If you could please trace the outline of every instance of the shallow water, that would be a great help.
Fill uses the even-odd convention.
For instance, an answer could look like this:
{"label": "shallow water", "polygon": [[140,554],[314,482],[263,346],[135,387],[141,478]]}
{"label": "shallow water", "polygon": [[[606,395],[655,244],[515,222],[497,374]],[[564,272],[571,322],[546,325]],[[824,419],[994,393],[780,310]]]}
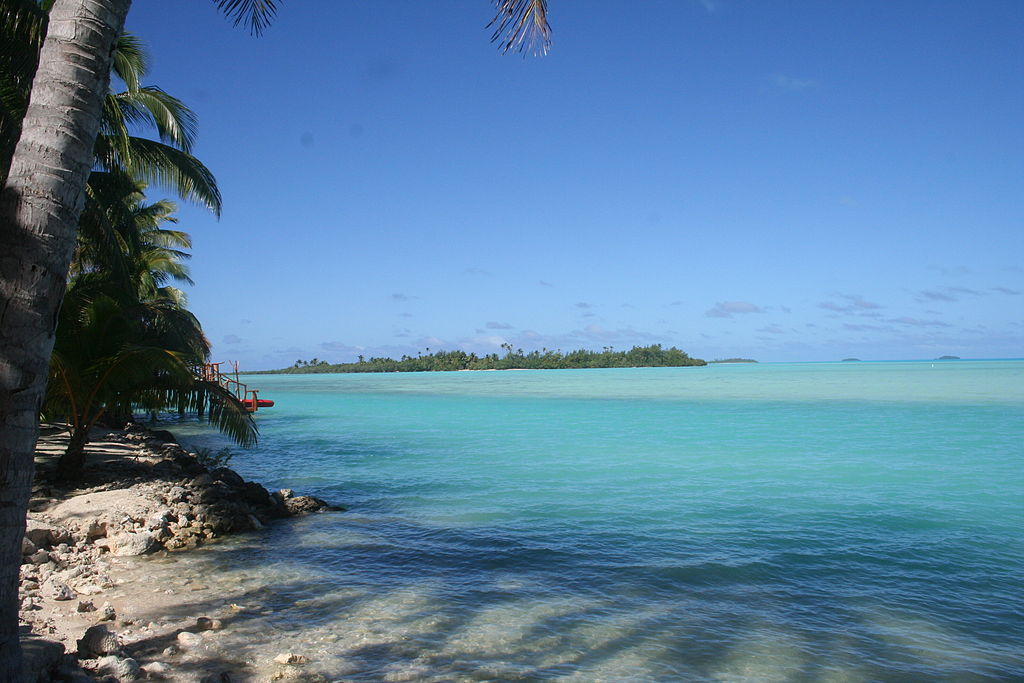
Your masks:
{"label": "shallow water", "polygon": [[[1000,680],[1024,678],[1024,361],[721,365],[703,368],[249,377],[276,406],[259,412],[260,447],[236,454],[231,467],[273,488],[288,487],[346,505],[350,512],[312,516],[198,552],[149,563],[155,578],[172,586],[203,584],[190,608],[221,609],[232,625],[210,643],[227,657],[262,665],[281,651],[301,652],[312,660],[303,668],[350,681]],[[220,438],[182,425],[183,441],[217,446]]]}

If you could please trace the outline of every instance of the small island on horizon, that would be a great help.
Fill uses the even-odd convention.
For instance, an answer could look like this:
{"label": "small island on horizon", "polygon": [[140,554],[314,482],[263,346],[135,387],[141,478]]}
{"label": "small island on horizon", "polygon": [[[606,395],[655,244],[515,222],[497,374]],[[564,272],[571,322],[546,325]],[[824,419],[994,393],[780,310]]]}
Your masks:
{"label": "small island on horizon", "polygon": [[861,359],[857,358],[851,358],[846,358],[842,359],[842,362],[861,362]]}
{"label": "small island on horizon", "polygon": [[710,364],[718,364],[741,363],[758,363],[758,361],[753,359],[743,358],[728,358],[724,359],[717,359],[707,362]]}
{"label": "small island on horizon", "polygon": [[327,361],[315,358],[309,361],[299,360],[291,367],[273,370],[254,371],[246,374],[291,374],[405,372],[526,369],[561,369],[706,366],[706,360],[691,357],[685,352],[675,347],[665,348],[658,344],[647,346],[635,346],[627,351],[616,351],[607,346],[600,352],[583,349],[563,353],[559,350],[523,351],[506,344],[501,346],[506,352],[504,357],[494,353],[481,356],[463,351],[441,351],[413,356],[404,355],[399,359],[373,357],[368,359],[360,355],[357,362],[332,364]]}
{"label": "small island on horizon", "polygon": [[937,360],[960,360],[962,359],[958,356],[950,355],[944,355],[934,359]]}

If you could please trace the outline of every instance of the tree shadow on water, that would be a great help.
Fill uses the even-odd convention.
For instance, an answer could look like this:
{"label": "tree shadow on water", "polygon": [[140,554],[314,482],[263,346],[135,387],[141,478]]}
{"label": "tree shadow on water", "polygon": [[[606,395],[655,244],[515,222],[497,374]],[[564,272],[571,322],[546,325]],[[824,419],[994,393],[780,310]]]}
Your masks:
{"label": "tree shadow on water", "polygon": [[[381,520],[349,514],[282,521],[259,533],[151,565],[158,580],[210,584],[159,614],[141,616],[185,624],[202,615],[221,620],[223,628],[208,633],[201,648],[164,658],[184,679],[229,670],[232,681],[266,680],[285,669],[272,658],[291,651],[310,660],[293,668],[332,681],[605,681],[746,680],[815,681],[830,678],[850,680],[1005,680],[1024,671],[1012,652],[998,662],[987,656],[941,656],[871,623],[863,606],[843,610],[843,599],[821,600],[815,624],[813,603],[797,620],[788,604],[803,598],[764,589],[764,566],[727,567],[706,563],[688,571],[607,565],[586,566],[572,554],[517,541],[496,528],[438,529],[391,517]],[[150,662],[177,642],[177,630],[138,640],[130,651]],[[956,642],[968,650],[973,638],[933,619],[937,642]],[[636,593],[646,571],[651,594]]]}

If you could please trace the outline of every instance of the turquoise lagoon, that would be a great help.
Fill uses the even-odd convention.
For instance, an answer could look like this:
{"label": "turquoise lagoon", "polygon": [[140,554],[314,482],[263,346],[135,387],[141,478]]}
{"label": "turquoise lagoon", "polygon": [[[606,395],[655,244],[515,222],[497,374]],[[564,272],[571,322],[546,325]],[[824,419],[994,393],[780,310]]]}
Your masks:
{"label": "turquoise lagoon", "polygon": [[[971,681],[1024,679],[1024,361],[735,364],[688,368],[349,375],[253,376],[246,379],[277,406],[259,412],[260,446],[236,454],[232,467],[272,488],[290,487],[350,508],[289,522],[198,552],[149,562],[153,575],[196,591],[192,609],[219,610],[231,620],[217,644],[224,659],[270,670],[269,658],[287,650],[308,656],[304,670],[347,681]],[[220,437],[181,425],[182,441],[217,447]]]}

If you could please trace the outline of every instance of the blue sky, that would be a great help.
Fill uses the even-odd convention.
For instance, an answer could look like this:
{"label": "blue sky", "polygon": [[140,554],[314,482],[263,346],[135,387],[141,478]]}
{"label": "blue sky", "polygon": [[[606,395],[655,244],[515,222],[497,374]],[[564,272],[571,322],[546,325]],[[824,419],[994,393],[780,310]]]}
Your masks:
{"label": "blue sky", "polygon": [[316,356],[333,362],[443,348],[490,352],[506,341],[525,349],[673,344],[698,357],[808,360],[1023,356],[1024,347],[1024,2],[862,1],[763,3],[750,0],[550,0],[554,47],[543,59],[503,55],[488,41],[493,5],[483,0],[285,1],[274,24],[261,39],[231,27],[210,2],[171,3],[135,1],[127,26],[149,44],[154,62],[149,81],[184,99],[200,115],[199,157],[216,173],[226,202],[222,219],[183,205],[180,226],[194,236],[192,306],[215,346],[215,360],[237,359],[248,369],[279,367]]}

